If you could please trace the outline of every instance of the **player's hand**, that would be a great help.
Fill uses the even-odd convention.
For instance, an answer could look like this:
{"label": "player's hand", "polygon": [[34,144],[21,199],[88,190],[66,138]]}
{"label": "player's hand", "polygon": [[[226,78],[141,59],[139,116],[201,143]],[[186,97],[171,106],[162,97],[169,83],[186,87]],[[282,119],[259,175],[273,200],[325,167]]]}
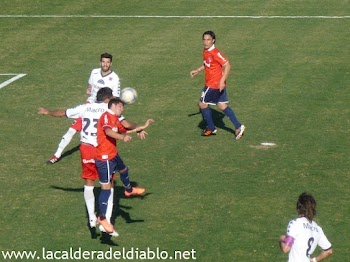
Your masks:
{"label": "player's hand", "polygon": [[86,90],[86,94],[88,95],[92,95],[91,94],[92,87],[89,86]]}
{"label": "player's hand", "polygon": [[142,140],[146,139],[146,135],[148,135],[148,133],[143,130],[139,132],[138,131],[137,136]]}
{"label": "player's hand", "polygon": [[190,73],[190,75],[192,78],[196,75],[198,74],[198,70],[192,70]]}
{"label": "player's hand", "polygon": [[124,135],[123,140],[124,142],[128,142],[132,140],[132,137],[128,135]]}
{"label": "player's hand", "polygon": [[38,110],[37,114],[46,115],[49,113],[49,110],[45,108],[41,107],[38,109]]}

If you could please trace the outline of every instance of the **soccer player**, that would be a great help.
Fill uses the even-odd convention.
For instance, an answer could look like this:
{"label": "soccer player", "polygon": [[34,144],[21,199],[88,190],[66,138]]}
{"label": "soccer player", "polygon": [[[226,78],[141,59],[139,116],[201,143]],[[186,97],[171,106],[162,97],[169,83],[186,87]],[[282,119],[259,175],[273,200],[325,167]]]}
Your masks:
{"label": "soccer player", "polygon": [[[70,118],[76,118],[78,117],[83,119],[82,124],[80,151],[81,153],[82,175],[81,177],[84,179],[84,198],[88,213],[89,219],[89,224],[90,228],[96,227],[97,219],[95,212],[94,181],[98,179],[98,176],[95,164],[95,158],[97,142],[97,122],[100,117],[108,108],[108,102],[113,96],[111,88],[103,87],[97,93],[97,102],[90,104],[83,104],[76,107],[65,110],[63,109],[51,110],[51,111],[45,108],[39,108],[38,114],[41,114],[59,117],[66,116]],[[118,118],[124,126],[129,129],[133,129],[138,127],[138,125],[125,119],[122,115]],[[111,202],[110,207],[107,212],[106,216],[109,222],[110,221],[113,205],[113,187],[111,190],[112,194],[108,201]],[[144,130],[138,133],[138,135],[143,140],[147,134]],[[113,237],[118,235],[115,231],[112,235]]]}
{"label": "soccer player", "polygon": [[[113,96],[118,97],[120,96],[120,80],[117,74],[111,69],[113,56],[108,53],[104,53],[100,55],[100,68],[93,69],[90,75],[86,92],[89,96],[86,102],[89,103],[94,103],[96,100],[96,96],[99,89],[103,87],[107,87],[111,88],[113,92]],[[61,157],[63,151],[68,145],[72,139],[76,132],[81,131],[82,127],[82,123],[81,118],[76,118],[73,122],[67,131],[63,136],[54,155],[48,160],[47,164],[53,164],[57,162]]]}
{"label": "soccer player", "polygon": [[99,212],[98,222],[103,226],[104,230],[108,233],[115,231],[113,225],[106,218],[106,213],[112,203],[109,201],[111,193],[113,174],[117,172],[120,174],[120,178],[125,189],[124,193],[127,197],[135,195],[140,195],[146,192],[144,188],[131,186],[128,172],[128,168],[124,163],[118,151],[116,141],[120,140],[127,142],[131,141],[132,137],[128,135],[129,133],[140,132],[147,128],[154,120],[149,118],[144,125],[130,130],[125,129],[125,128],[119,120],[119,116],[121,115],[124,108],[124,103],[118,98],[112,98],[108,104],[108,110],[102,114],[97,124],[97,143],[98,143],[95,161],[101,186],[101,190],[98,203],[99,203]]}
{"label": "soccer player", "polygon": [[205,31],[202,36],[202,39],[204,47],[203,54],[203,65],[195,70],[190,71],[191,78],[193,77],[205,69],[205,83],[199,103],[199,105],[203,118],[206,122],[207,128],[202,132],[202,136],[208,136],[215,135],[217,131],[214,124],[211,111],[209,105],[216,105],[228,117],[235,127],[235,132],[236,140],[239,140],[242,136],[245,130],[245,126],[240,123],[232,109],[228,105],[228,98],[226,90],[226,80],[230,72],[231,66],[227,58],[215,47],[216,37],[214,32],[210,31]]}
{"label": "soccer player", "polygon": [[[280,237],[279,246],[284,253],[289,253],[289,262],[316,262],[321,261],[332,255],[333,252],[331,243],[329,242],[322,229],[314,220],[316,213],[316,201],[312,195],[305,192],[299,196],[296,206],[298,218],[290,221],[287,228],[287,234]],[[318,256],[311,258],[311,256],[317,245],[321,247],[322,251]]]}

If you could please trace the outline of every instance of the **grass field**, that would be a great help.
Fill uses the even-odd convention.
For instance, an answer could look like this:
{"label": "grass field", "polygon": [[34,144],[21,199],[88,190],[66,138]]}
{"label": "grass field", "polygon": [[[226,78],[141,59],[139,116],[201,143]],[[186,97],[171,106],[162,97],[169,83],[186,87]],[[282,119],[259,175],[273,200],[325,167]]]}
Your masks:
{"label": "grass field", "polygon": [[[146,249],[174,252],[195,250],[196,262],[258,261],[287,261],[287,256],[278,249],[278,237],[285,232],[288,221],[296,216],[295,201],[302,191],[310,191],[319,203],[317,219],[331,242],[335,253],[328,261],[345,261],[349,258],[350,172],[349,108],[350,94],[350,17],[350,6],[348,0],[264,1],[153,0],[149,1],[77,1],[1,0],[0,18],[0,84],[12,77],[1,74],[27,74],[25,76],[0,89],[0,251],[38,251],[36,256],[42,256],[42,249],[54,251],[75,250],[96,251]],[[119,143],[121,155],[130,169],[131,179],[148,190],[144,198],[123,199],[119,180],[116,188],[115,225],[120,237],[113,239],[115,245],[102,243],[100,238],[92,239],[88,229],[82,190],[81,170],[78,151],[79,137],[75,136],[63,159],[55,165],[45,165],[72,121],[36,115],[37,107],[66,108],[83,103],[90,70],[99,66],[99,54],[106,52],[114,54],[113,67],[121,78],[121,85],[135,87],[140,95],[138,101],[125,109],[125,117],[140,123],[151,117],[157,122],[149,128],[147,141],[134,140],[127,144]],[[202,55],[201,35],[208,29],[217,33],[217,46],[231,61],[232,71],[228,80],[228,95],[238,117],[248,128],[243,140],[236,141],[228,130],[233,125],[214,108],[218,133],[216,137],[200,137],[201,116],[197,104],[203,84],[203,74],[191,79],[188,73],[201,65]],[[232,17],[200,18],[191,16],[267,16],[262,18]],[[261,146],[261,142],[273,142],[277,146],[268,148]],[[305,16],[290,18],[272,18],[268,16]],[[126,259],[122,261],[146,261],[141,259]],[[96,258],[85,261],[100,261]],[[139,15],[156,17],[134,17]],[[331,19],[326,16],[340,16]]]}

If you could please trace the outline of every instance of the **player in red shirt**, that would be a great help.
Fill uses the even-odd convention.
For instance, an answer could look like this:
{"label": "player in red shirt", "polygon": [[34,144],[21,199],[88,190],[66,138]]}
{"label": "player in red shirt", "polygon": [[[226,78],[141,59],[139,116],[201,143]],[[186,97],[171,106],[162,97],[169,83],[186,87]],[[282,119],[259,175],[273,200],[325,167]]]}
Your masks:
{"label": "player in red shirt", "polygon": [[223,55],[220,52],[215,46],[216,37],[214,32],[210,31],[203,32],[202,38],[204,47],[203,54],[203,65],[197,69],[190,72],[191,77],[193,77],[201,71],[205,70],[205,83],[199,103],[199,106],[204,119],[207,124],[207,128],[203,131],[202,136],[208,136],[215,135],[217,131],[213,122],[212,115],[209,105],[216,105],[232,122],[235,128],[236,141],[241,138],[245,130],[245,126],[240,123],[232,109],[228,105],[228,99],[226,91],[226,80],[230,72],[231,66],[227,58]]}
{"label": "player in red shirt", "polygon": [[118,152],[116,141],[121,140],[125,142],[131,141],[132,137],[127,134],[131,133],[140,132],[147,128],[154,120],[149,118],[143,126],[138,126],[134,129],[128,130],[121,124],[119,118],[124,108],[124,103],[118,98],[112,98],[108,104],[108,110],[102,114],[97,124],[97,140],[98,144],[96,152],[96,157],[95,162],[98,173],[101,186],[101,190],[99,198],[99,209],[100,213],[98,219],[98,221],[103,227],[107,233],[115,232],[114,228],[106,218],[106,214],[107,208],[110,209],[109,205],[114,204],[107,200],[109,200],[111,194],[112,182],[112,177],[115,172],[119,172],[121,180],[125,189],[124,193],[127,197],[134,195],[140,195],[144,193],[146,189],[139,187],[132,187],[130,183],[128,172],[128,168],[124,163]]}

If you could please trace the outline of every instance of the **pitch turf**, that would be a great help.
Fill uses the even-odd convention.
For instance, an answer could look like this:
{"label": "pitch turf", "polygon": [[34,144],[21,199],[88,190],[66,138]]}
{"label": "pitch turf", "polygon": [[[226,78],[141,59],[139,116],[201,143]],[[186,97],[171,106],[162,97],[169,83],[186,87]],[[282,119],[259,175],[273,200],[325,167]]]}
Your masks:
{"label": "pitch turf", "polygon": [[[349,187],[349,113],[350,89],[349,18],[313,18],[308,16],[346,16],[350,13],[348,1],[197,1],[76,1],[47,2],[2,0],[0,14],[0,74],[23,73],[27,75],[0,90],[0,171],[0,251],[36,250],[40,256],[41,249],[57,251],[68,250],[102,251],[126,249],[180,251],[195,250],[197,261],[285,261],[288,257],[281,253],[277,243],[289,220],[295,216],[295,200],[302,191],[310,191],[319,203],[317,218],[333,245],[335,253],[328,261],[346,261],[350,254],[347,239],[350,194]],[[35,115],[39,105],[51,108],[71,107],[84,102],[84,94],[90,70],[98,66],[99,54],[109,52],[114,55],[113,67],[120,76],[122,87],[131,86],[137,89],[140,100],[126,108],[125,114],[130,120],[141,122],[152,116],[157,122],[149,128],[149,137],[145,142],[137,139],[127,144],[119,143],[121,154],[130,169],[131,179],[148,190],[145,198],[122,198],[119,180],[116,188],[115,225],[121,236],[112,243],[101,243],[100,237],[93,239],[88,231],[80,175],[79,152],[75,150],[79,142],[77,135],[66,150],[65,157],[55,165],[45,165],[71,121]],[[220,112],[214,111],[218,133],[215,137],[200,137],[201,118],[196,104],[203,84],[203,74],[191,79],[188,72],[201,64],[201,33],[210,29],[217,33],[217,45],[231,61],[232,71],[228,81],[228,94],[239,119],[248,127],[242,140],[236,142],[230,132],[231,124]],[[302,18],[205,18],[117,17],[118,15],[239,16],[307,16]],[[276,142],[276,147],[266,148],[259,146],[263,142]],[[1,84],[11,77],[0,75]],[[111,15],[115,17],[89,17],[89,15]],[[25,17],[9,17],[5,15],[29,15]]]}

